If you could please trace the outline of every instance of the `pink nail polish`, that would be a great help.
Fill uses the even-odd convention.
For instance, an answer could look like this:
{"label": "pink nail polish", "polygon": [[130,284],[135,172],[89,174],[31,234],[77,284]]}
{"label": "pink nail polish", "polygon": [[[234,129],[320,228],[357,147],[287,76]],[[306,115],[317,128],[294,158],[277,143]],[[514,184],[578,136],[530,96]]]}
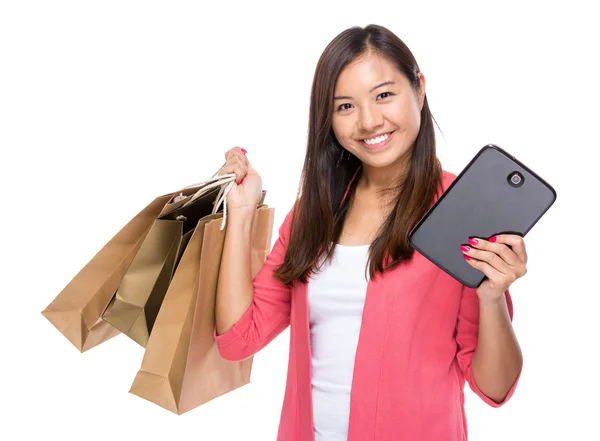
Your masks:
{"label": "pink nail polish", "polygon": [[469,252],[471,249],[470,247],[461,245],[460,247],[461,251],[465,252]]}
{"label": "pink nail polish", "polygon": [[469,261],[472,259],[468,256],[463,254],[463,256],[465,259],[465,260]]}
{"label": "pink nail polish", "polygon": [[470,244],[475,245],[479,244],[479,240],[474,238],[470,238],[468,241]]}
{"label": "pink nail polish", "polygon": [[489,241],[490,242],[496,242],[498,238],[497,236],[494,236],[490,238]]}
{"label": "pink nail polish", "polygon": [[245,149],[241,148],[242,153],[247,154],[247,151]]}

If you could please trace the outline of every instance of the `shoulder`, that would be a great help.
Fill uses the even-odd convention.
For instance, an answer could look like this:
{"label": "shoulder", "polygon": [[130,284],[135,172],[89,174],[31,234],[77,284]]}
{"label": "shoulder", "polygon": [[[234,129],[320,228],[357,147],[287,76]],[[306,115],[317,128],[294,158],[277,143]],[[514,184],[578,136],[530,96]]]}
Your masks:
{"label": "shoulder", "polygon": [[280,236],[285,239],[286,243],[288,238],[291,233],[293,217],[294,217],[294,212],[298,204],[299,199],[298,198],[286,214],[280,226],[279,230]]}
{"label": "shoulder", "polygon": [[455,174],[446,170],[442,169],[442,185],[444,192],[456,178]]}
{"label": "shoulder", "polygon": [[445,192],[456,178],[456,175],[446,170],[442,169],[442,177],[441,182],[436,195],[435,194],[434,202]]}
{"label": "shoulder", "polygon": [[455,174],[444,169],[442,169],[441,181],[438,187],[438,189],[431,202],[432,205],[436,203],[437,201],[442,195],[449,187],[456,178]]}

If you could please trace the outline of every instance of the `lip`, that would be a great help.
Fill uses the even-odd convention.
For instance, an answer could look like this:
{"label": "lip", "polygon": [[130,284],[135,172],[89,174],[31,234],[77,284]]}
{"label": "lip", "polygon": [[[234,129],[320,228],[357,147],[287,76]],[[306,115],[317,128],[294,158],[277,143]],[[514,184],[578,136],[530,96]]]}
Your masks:
{"label": "lip", "polygon": [[[389,136],[385,140],[378,144],[373,145],[369,145],[367,144],[362,140],[360,141],[363,146],[369,150],[378,150],[387,146],[392,138],[395,132],[395,130],[391,132],[390,132]],[[376,135],[378,136],[373,136],[375,137],[380,136],[382,135]],[[384,132],[384,134],[386,133],[388,132]]]}

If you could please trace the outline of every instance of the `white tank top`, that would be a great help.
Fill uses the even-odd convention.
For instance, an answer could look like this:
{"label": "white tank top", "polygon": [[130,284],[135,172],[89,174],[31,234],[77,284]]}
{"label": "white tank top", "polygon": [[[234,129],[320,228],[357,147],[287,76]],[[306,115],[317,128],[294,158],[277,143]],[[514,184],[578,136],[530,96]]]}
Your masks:
{"label": "white tank top", "polygon": [[319,273],[311,275],[308,285],[308,295],[310,334],[312,355],[312,389],[315,441],[347,441],[350,404],[350,393],[354,367],[354,363],[368,281],[365,272],[368,257],[369,245],[355,246],[336,245],[332,261],[324,266]]}

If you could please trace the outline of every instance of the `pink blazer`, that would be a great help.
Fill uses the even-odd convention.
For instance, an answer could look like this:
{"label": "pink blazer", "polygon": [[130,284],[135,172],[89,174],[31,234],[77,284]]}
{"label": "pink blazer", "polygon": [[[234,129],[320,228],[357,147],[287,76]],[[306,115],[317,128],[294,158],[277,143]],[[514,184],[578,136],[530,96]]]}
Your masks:
{"label": "pink blazer", "polygon": [[[356,355],[351,393],[348,441],[390,441],[398,439],[420,441],[466,441],[468,433],[464,407],[464,381],[482,400],[493,407],[500,407],[512,396],[521,374],[517,378],[503,402],[496,403],[480,391],[471,374],[471,362],[478,338],[479,305],[476,290],[463,286],[416,251],[411,260],[384,275],[379,274],[368,283]],[[257,353],[290,325],[290,344],[287,380],[277,437],[277,441],[314,441],[311,377],[311,355],[307,293],[307,284],[296,282],[289,288],[272,277],[272,273],[283,261],[287,246],[291,219],[291,210],[279,229],[279,236],[261,269],[253,279],[254,293],[253,303],[237,323],[224,334],[214,336],[220,353],[224,359],[235,361],[244,359]],[[456,176],[443,171],[443,190],[447,189]],[[506,298],[511,320],[513,316],[512,301],[508,290]]]}

